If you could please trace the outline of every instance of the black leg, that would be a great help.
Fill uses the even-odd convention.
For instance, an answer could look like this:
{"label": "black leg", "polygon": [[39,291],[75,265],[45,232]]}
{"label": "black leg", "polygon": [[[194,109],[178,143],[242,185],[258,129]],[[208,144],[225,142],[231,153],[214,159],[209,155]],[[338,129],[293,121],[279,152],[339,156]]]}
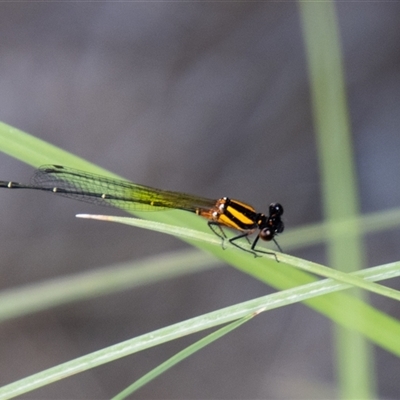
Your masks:
{"label": "black leg", "polygon": [[[221,245],[224,250],[225,250],[224,243],[227,238],[227,237],[221,225],[217,222],[213,221],[208,221],[208,225],[213,232],[215,234],[219,237],[220,237],[222,241]],[[230,239],[229,238],[229,242],[233,244],[236,247],[242,250],[250,253],[257,257],[256,251],[247,249],[243,247],[236,243],[235,244],[235,240],[245,237],[250,245],[250,243],[251,243],[248,237],[249,233],[244,233]]]}
{"label": "black leg", "polygon": [[[258,250],[253,249],[253,247],[252,245],[251,250],[245,248],[235,242],[237,240],[242,238],[246,238],[249,243],[250,243],[248,236],[249,236],[249,233],[244,233],[229,239],[229,242],[236,247],[242,250],[252,254],[255,257],[259,257],[257,254]],[[257,240],[256,238],[255,243]]]}
{"label": "black leg", "polygon": [[[216,222],[212,221],[208,221],[208,225],[212,232],[220,238],[221,238],[221,245],[224,250],[225,250],[224,244],[225,240],[227,237],[220,224]],[[217,228],[218,226],[218,230]]]}
{"label": "black leg", "polygon": [[[274,256],[277,262],[279,262],[278,258],[274,252],[260,250],[255,248],[259,238],[258,234],[252,244],[250,250],[243,247],[235,241],[242,238],[246,238],[246,239],[250,245],[251,242],[249,238],[249,233],[246,232],[229,239],[229,242],[236,247],[242,250],[251,254],[255,257],[261,257],[257,253],[272,255]],[[208,225],[215,235],[221,238],[222,242],[221,244],[223,249],[225,249],[224,244],[225,240],[227,237],[222,227],[218,222],[212,221],[208,221]],[[277,246],[279,249],[280,250],[279,246]],[[276,244],[275,240],[274,241]]]}
{"label": "black leg", "polygon": [[[274,252],[259,250],[260,249],[255,249],[255,247],[259,239],[259,236],[257,236],[254,241],[251,247],[251,249],[255,252],[271,255],[273,255],[275,258],[278,263],[279,261],[275,253]],[[274,239],[274,243],[277,245],[276,241]],[[277,246],[279,250],[281,250],[279,246]]]}
{"label": "black leg", "polygon": [[277,241],[274,239],[273,240],[273,241],[280,252],[283,253],[283,252]]}
{"label": "black leg", "polygon": [[228,240],[231,243],[238,248],[239,248],[254,255],[255,258],[261,256],[256,253],[258,253],[272,255],[274,256],[276,261],[279,262],[279,261],[275,253],[270,251],[266,251],[260,250],[255,248],[257,243],[259,239],[259,236],[256,236],[251,247],[251,251],[235,243],[236,240],[244,237],[248,238],[249,233],[244,233],[242,234]]}

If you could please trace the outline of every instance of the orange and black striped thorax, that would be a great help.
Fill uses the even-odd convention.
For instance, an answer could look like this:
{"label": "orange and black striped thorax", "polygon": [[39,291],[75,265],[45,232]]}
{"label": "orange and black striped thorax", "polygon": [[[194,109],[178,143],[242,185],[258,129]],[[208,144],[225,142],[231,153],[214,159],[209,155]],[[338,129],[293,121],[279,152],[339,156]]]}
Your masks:
{"label": "orange and black striped thorax", "polygon": [[237,200],[230,199],[226,197],[217,200],[214,207],[210,209],[198,209],[197,214],[225,226],[242,231],[252,231],[258,227],[258,220],[260,216],[252,206]]}

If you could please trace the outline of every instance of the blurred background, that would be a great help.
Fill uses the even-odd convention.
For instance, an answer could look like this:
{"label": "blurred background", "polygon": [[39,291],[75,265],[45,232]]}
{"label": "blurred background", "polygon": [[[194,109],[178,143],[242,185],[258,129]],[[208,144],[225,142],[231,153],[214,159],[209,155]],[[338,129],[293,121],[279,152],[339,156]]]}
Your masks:
{"label": "blurred background", "polygon": [[[2,3],[0,9],[0,119],[138,183],[215,198],[227,195],[248,202],[264,212],[272,200],[284,204],[286,230],[323,219],[305,54],[299,12],[296,3],[201,3],[160,2],[46,3]],[[172,323],[273,292],[273,290],[234,269],[224,267],[7,321],[0,326],[0,385],[5,384],[66,361]],[[234,399],[335,398],[335,381],[329,320],[300,304],[264,314],[177,366],[134,395],[141,399]],[[400,7],[396,3],[337,3],[341,33],[362,211],[366,213],[399,206],[400,92]],[[120,262],[141,260],[148,256],[189,246],[171,237],[120,225],[75,219],[78,212],[104,212],[104,209],[39,193],[2,190],[0,194],[0,289],[5,289],[90,270]],[[109,398],[200,336],[175,341],[125,358],[36,391],[22,398],[74,399]],[[380,349],[376,349],[379,393],[381,398],[400,398],[400,360]],[[368,267],[400,259],[400,229],[368,236]],[[0,153],[1,179],[28,182],[34,169]],[[323,245],[291,253],[321,263],[326,261]],[[395,303],[374,297],[374,304],[397,318],[399,314]]]}

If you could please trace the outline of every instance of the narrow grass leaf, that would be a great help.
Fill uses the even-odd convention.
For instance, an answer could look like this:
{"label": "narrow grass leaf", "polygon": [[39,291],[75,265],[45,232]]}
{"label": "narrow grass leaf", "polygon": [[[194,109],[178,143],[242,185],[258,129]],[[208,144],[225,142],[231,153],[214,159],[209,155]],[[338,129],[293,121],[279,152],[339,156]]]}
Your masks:
{"label": "narrow grass leaf", "polygon": [[136,391],[153,380],[160,375],[180,362],[184,360],[213,342],[229,333],[254,317],[257,313],[254,313],[231,323],[205,337],[181,351],[146,374],[113,398],[113,400],[123,400]]}

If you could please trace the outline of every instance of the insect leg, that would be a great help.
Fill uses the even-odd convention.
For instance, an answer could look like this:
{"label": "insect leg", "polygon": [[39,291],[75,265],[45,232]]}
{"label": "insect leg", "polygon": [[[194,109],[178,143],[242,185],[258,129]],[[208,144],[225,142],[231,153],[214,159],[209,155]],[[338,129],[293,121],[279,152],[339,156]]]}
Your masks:
{"label": "insect leg", "polygon": [[[259,253],[265,254],[272,255],[274,256],[276,261],[279,262],[279,261],[276,254],[275,253],[270,251],[266,251],[260,250],[255,248],[260,236],[257,235],[257,236],[253,242],[251,248],[254,252]],[[274,239],[275,244],[278,244],[275,241]],[[278,249],[280,249],[279,245],[278,247],[277,245]]]}
{"label": "insect leg", "polygon": [[224,244],[225,240],[227,237],[221,226],[218,222],[212,221],[208,221],[208,225],[212,232],[220,238],[221,238],[221,245],[224,250],[225,250]]}
{"label": "insect leg", "polygon": [[246,232],[229,239],[229,242],[236,247],[242,250],[252,254],[254,257],[258,257],[257,252],[259,251],[252,248],[254,247],[252,246],[251,250],[245,248],[240,245],[241,244],[236,243],[236,240],[243,238],[246,238],[249,243],[250,243],[249,239],[248,237],[250,233]]}

